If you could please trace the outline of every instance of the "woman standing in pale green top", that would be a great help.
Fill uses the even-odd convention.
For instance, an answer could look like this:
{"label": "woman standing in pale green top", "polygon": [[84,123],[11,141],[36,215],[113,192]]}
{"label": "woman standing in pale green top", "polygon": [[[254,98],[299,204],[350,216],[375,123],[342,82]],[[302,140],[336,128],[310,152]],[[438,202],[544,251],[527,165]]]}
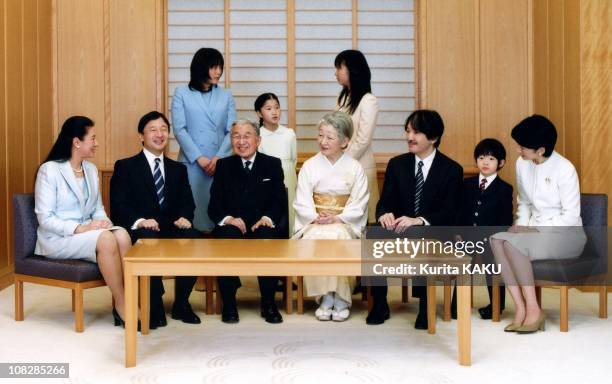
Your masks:
{"label": "woman standing in pale green top", "polygon": [[294,219],[295,213],[292,208],[295,195],[297,178],[296,173],[297,148],[295,131],[279,124],[281,113],[280,103],[278,97],[272,93],[264,93],[257,98],[254,105],[254,108],[259,120],[261,135],[261,142],[259,147],[259,151],[265,154],[279,158],[281,161],[284,174],[284,183],[288,191],[289,234],[293,234]]}

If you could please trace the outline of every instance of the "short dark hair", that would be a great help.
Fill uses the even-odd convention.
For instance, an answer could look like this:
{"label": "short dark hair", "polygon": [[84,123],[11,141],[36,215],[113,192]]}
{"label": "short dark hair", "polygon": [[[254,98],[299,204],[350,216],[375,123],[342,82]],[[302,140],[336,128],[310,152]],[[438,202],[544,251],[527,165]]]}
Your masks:
{"label": "short dark hair", "polygon": [[512,138],[521,146],[527,148],[536,150],[542,147],[546,150],[545,151],[543,156],[550,157],[554,149],[557,139],[557,132],[553,123],[547,118],[541,115],[535,114],[524,119],[515,126],[511,133]]}
{"label": "short dark hair", "polygon": [[[474,159],[477,160],[481,156],[492,156],[500,162],[506,159],[506,150],[501,142],[493,138],[485,138],[477,144],[474,150]],[[497,168],[500,169],[499,163]]]}
{"label": "short dark hair", "polygon": [[168,119],[167,118],[163,113],[156,111],[151,111],[142,116],[138,124],[138,133],[142,134],[146,125],[151,121],[156,120],[160,118],[161,117],[166,124],[170,129],[170,124]]}
{"label": "short dark hair", "polygon": [[[255,101],[254,104],[254,109],[256,112],[260,112],[263,107],[268,100],[274,100],[279,103],[279,107],[280,106],[280,102],[278,98],[274,93],[268,92],[269,93],[264,93],[258,96]],[[263,126],[263,118],[259,118],[259,127]]]}
{"label": "short dark hair", "polygon": [[60,132],[45,161],[45,162],[52,161],[63,162],[68,160],[71,158],[72,150],[72,141],[75,137],[82,141],[90,128],[94,126],[94,121],[87,117],[83,116],[70,116],[63,124]]}
{"label": "short dark hair", "polygon": [[437,139],[434,145],[435,149],[439,147],[444,130],[444,123],[439,113],[433,110],[416,110],[411,113],[406,120],[403,130],[407,130],[409,125],[411,125],[415,132],[424,134],[430,140]]}
{"label": "short dark hair", "polygon": [[200,48],[194,55],[190,67],[190,75],[189,88],[200,92],[204,92],[204,84],[210,79],[209,70],[219,65],[223,71],[224,61],[222,54],[217,50],[213,48]]}

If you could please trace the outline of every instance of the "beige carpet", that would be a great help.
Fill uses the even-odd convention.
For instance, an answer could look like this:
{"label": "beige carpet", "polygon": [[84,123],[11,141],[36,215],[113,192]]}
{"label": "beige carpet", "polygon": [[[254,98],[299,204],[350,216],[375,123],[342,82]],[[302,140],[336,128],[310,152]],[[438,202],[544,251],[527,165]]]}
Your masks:
{"label": "beige carpet", "polygon": [[[503,332],[503,327],[512,317],[511,309],[505,312],[501,323],[480,320],[475,309],[472,316],[472,367],[460,367],[456,360],[456,322],[442,322],[440,315],[442,302],[439,298],[437,335],[430,335],[412,328],[417,308],[415,301],[401,305],[397,286],[391,289],[392,318],[381,326],[366,326],[365,304],[357,301],[350,319],[346,323],[318,322],[313,317],[314,309],[311,302],[305,315],[285,315],[282,325],[269,325],[259,318],[256,284],[251,278],[239,292],[240,324],[224,325],[217,315],[203,316],[203,292],[194,292],[190,298],[194,308],[204,321],[202,325],[187,325],[168,318],[168,326],[151,332],[148,336],[138,336],[137,367],[124,369],[124,341],[122,328],[112,326],[110,294],[106,288],[96,288],[85,293],[85,333],[74,333],[69,290],[25,284],[25,322],[14,322],[14,287],[0,291],[0,362],[70,362],[70,379],[44,380],[44,382],[83,383],[125,382],[130,383],[326,383],[513,383],[607,383],[612,381],[612,320],[597,318],[597,295],[570,290],[570,333],[559,333],[558,289],[543,290],[544,307],[548,317],[546,331],[531,335],[519,335]],[[486,301],[486,289],[477,287],[475,301],[478,307]],[[166,290],[172,293],[172,280],[165,280]],[[165,298],[166,308],[172,305],[168,293]],[[17,383],[42,381],[21,379]]]}

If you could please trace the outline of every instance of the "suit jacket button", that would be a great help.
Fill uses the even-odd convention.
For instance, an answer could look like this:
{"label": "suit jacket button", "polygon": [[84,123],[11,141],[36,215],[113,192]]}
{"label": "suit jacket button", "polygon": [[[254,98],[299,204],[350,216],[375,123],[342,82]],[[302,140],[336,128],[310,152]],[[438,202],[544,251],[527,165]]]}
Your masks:
{"label": "suit jacket button", "polygon": [[477,226],[477,223],[473,223],[473,226]]}
{"label": "suit jacket button", "polygon": [[476,212],[475,211],[474,216],[478,216],[478,212]]}
{"label": "suit jacket button", "polygon": [[478,201],[477,204],[480,205],[482,204],[481,201]]}

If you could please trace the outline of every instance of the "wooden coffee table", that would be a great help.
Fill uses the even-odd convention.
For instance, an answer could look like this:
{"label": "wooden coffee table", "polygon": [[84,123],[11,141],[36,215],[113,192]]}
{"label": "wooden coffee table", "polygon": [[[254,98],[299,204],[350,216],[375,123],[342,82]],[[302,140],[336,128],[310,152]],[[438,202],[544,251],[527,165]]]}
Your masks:
{"label": "wooden coffee table", "polygon": [[[176,239],[141,239],[133,246],[124,259],[125,303],[125,367],[134,367],[136,363],[139,277],[142,277],[140,287],[142,334],[147,335],[149,323],[149,276],[177,276],[360,276],[362,272],[361,240],[292,240]],[[458,360],[460,365],[471,365],[471,297],[469,285],[458,283],[457,309],[458,323],[457,327],[458,347]],[[428,300],[428,333],[435,334],[436,316],[435,284],[428,284],[427,290]],[[454,258],[448,258],[448,263],[459,262]],[[467,279],[464,275],[458,279]]]}

